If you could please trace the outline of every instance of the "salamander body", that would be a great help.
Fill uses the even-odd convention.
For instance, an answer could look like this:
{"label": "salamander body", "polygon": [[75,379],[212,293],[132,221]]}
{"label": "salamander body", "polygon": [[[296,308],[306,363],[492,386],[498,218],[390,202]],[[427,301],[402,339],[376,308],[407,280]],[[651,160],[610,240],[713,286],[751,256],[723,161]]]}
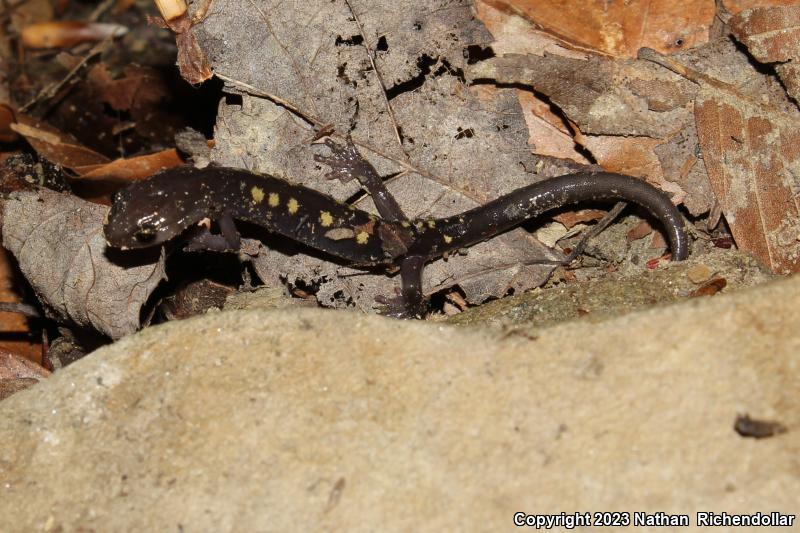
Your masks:
{"label": "salamander body", "polygon": [[236,249],[239,238],[232,223],[233,219],[250,222],[357,266],[400,265],[405,302],[410,314],[421,315],[421,274],[425,262],[492,237],[552,209],[587,201],[627,201],[643,207],[660,222],[669,242],[674,261],[688,257],[688,240],[681,215],[664,193],[637,178],[605,172],[586,172],[562,176],[538,182],[519,189],[486,204],[457,215],[438,219],[406,220],[401,216],[388,220],[355,208],[317,191],[271,176],[254,174],[244,170],[213,166],[203,169],[180,167],[172,168],[132,185],[116,194],[104,230],[108,245],[125,249],[160,245],[212,220],[219,222],[224,243],[221,247],[219,234],[213,245],[201,245],[193,249]]}

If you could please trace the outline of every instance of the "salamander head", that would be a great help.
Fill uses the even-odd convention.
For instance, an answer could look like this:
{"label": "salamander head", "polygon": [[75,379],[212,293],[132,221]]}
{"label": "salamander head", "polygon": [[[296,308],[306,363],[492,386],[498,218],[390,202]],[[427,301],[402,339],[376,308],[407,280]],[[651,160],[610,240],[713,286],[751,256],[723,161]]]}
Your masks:
{"label": "salamander head", "polygon": [[160,179],[164,174],[133,184],[127,188],[116,193],[113,198],[113,204],[106,218],[104,229],[105,238],[109,246],[124,249],[146,248],[159,245],[177,236],[206,215],[199,204],[190,200],[192,192],[196,193],[187,181]]}

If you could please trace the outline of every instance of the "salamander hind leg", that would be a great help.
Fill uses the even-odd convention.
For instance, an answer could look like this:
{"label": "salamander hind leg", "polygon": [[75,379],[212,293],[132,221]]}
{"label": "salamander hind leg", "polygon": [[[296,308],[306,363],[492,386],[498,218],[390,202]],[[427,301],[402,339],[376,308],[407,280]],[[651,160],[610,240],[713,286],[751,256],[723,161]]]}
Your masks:
{"label": "salamander hind leg", "polygon": [[392,297],[377,296],[375,300],[382,304],[378,314],[395,318],[424,318],[428,309],[422,290],[422,274],[426,260],[420,256],[411,256],[403,259],[401,263],[401,295]]}

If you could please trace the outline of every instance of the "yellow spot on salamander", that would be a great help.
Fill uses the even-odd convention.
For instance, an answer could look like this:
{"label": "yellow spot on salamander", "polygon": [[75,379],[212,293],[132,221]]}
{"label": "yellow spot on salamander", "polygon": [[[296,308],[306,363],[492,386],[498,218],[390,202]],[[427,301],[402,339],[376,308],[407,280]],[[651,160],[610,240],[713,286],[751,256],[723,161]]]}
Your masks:
{"label": "yellow spot on salamander", "polygon": [[299,208],[299,204],[298,201],[294,198],[290,198],[287,204],[287,207],[289,214],[296,214]]}
{"label": "yellow spot on salamander", "polygon": [[356,241],[358,244],[362,244],[362,245],[367,243],[369,239],[369,234],[364,231],[360,231],[356,236]]}
{"label": "yellow spot on salamander", "polygon": [[257,203],[261,203],[264,199],[265,195],[264,190],[257,186],[253,186],[250,192],[252,197],[253,201]]}
{"label": "yellow spot on salamander", "polygon": [[323,210],[320,214],[320,221],[322,226],[324,227],[328,227],[332,225],[333,223],[333,219],[332,215],[328,212]]}
{"label": "yellow spot on salamander", "polygon": [[452,242],[452,237],[448,235],[443,235],[444,242],[448,244]]}
{"label": "yellow spot on salamander", "polygon": [[279,205],[280,201],[279,195],[276,193],[270,193],[268,199],[268,203],[270,207],[276,207]]}
{"label": "yellow spot on salamander", "polygon": [[411,224],[407,221],[401,221],[401,226],[407,228],[411,226]]}
{"label": "yellow spot on salamander", "polygon": [[433,220],[428,220],[427,223],[428,227],[432,229],[435,228],[435,221]]}

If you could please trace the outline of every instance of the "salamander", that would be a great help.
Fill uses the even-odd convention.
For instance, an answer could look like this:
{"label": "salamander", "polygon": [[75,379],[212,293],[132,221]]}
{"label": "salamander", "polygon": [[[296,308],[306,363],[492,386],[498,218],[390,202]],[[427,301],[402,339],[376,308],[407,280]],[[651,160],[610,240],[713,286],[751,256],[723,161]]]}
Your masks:
{"label": "salamander", "polygon": [[[659,221],[670,245],[673,260],[684,260],[689,254],[688,239],[682,217],[665,193],[637,178],[606,172],[581,172],[552,178],[523,187],[480,206],[456,215],[435,219],[407,219],[381,182],[363,179],[373,171],[356,170],[358,177],[375,199],[381,217],[356,208],[315,190],[269,175],[256,174],[245,170],[214,166],[200,169],[185,165],[166,170],[116,193],[104,227],[107,242],[112,247],[131,249],[158,246],[187,233],[190,237],[187,250],[239,250],[239,236],[233,220],[249,222],[342,260],[351,265],[401,267],[401,310],[391,313],[397,316],[423,316],[425,307],[422,291],[422,272],[426,262],[493,237],[547,211],[586,201],[624,201],[640,205]],[[332,158],[317,159],[332,165],[345,162],[351,170],[353,152],[339,149]],[[211,220],[217,222],[219,233],[209,231]],[[333,177],[342,177],[341,166]]]}

